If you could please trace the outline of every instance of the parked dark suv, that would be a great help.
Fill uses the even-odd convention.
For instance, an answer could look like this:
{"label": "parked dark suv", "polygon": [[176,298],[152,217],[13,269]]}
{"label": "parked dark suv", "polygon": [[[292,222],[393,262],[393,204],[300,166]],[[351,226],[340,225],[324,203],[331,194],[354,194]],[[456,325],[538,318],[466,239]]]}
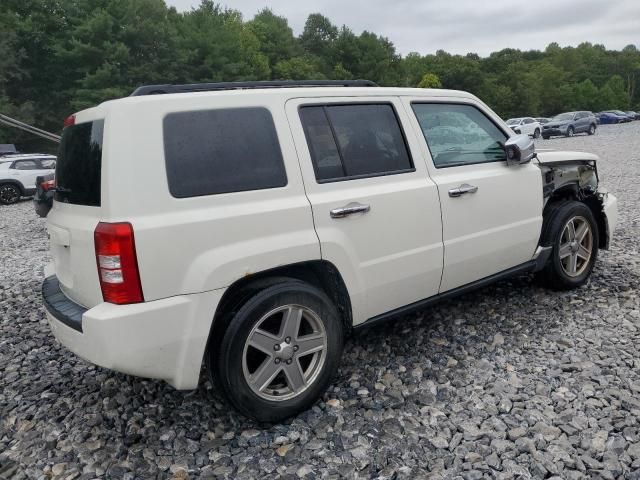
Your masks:
{"label": "parked dark suv", "polygon": [[553,136],[572,136],[578,133],[586,133],[591,136],[596,132],[597,124],[597,120],[593,113],[588,111],[580,111],[576,112],[569,112],[560,114],[552,118],[551,121],[543,125],[542,136],[546,140]]}

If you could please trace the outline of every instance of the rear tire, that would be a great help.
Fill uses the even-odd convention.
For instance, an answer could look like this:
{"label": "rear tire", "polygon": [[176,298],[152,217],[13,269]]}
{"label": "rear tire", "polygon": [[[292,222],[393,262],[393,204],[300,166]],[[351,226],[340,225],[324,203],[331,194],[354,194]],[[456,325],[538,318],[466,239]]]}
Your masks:
{"label": "rear tire", "polygon": [[573,137],[575,133],[574,127],[570,126],[571,127],[568,127],[566,136],[569,137]]}
{"label": "rear tire", "polygon": [[593,269],[598,254],[598,230],[597,223],[590,208],[581,202],[575,201],[563,201],[549,207],[543,226],[542,239],[542,246],[552,246],[552,253],[544,269],[538,273],[538,278],[544,285],[557,290],[565,290],[577,288],[584,284],[588,279]]}
{"label": "rear tire", "polygon": [[282,420],[310,407],[327,388],[338,369],[343,346],[343,327],[337,309],[324,292],[313,286],[301,281],[292,279],[263,289],[248,299],[237,311],[225,331],[219,347],[209,353],[209,373],[215,376],[214,384],[220,385],[225,396],[235,408],[245,415],[262,422],[276,422]]}
{"label": "rear tire", "polygon": [[19,188],[15,185],[10,183],[0,184],[0,204],[8,205],[16,203],[21,197],[21,192]]}
{"label": "rear tire", "polygon": [[534,132],[533,138],[536,139],[538,139],[539,138],[541,134],[540,129],[536,128],[536,130]]}
{"label": "rear tire", "polygon": [[594,135],[596,131],[596,126],[593,124],[591,124],[588,131],[588,135]]}

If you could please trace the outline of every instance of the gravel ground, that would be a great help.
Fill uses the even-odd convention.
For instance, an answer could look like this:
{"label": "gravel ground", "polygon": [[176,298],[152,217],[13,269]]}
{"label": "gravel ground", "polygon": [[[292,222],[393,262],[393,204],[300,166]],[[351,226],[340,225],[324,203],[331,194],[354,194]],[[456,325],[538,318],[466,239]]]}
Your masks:
{"label": "gravel ground", "polygon": [[464,478],[640,478],[640,357],[635,349],[640,339],[640,258],[638,254],[640,230],[640,122],[617,126],[603,126],[595,136],[539,141],[539,147],[590,151],[603,157],[598,169],[603,183],[619,197],[620,221],[612,251],[602,253],[590,282],[578,291],[559,293],[540,289],[527,276],[500,283],[359,335],[347,344],[338,378],[322,400],[310,410],[280,425],[259,426],[225,407],[204,377],[197,392],[178,392],[163,383],[126,376],[89,365],[55,343],[45,320],[38,293],[48,255],[44,221],[35,217],[31,202],[0,208],[0,470],[6,478],[196,478]]}

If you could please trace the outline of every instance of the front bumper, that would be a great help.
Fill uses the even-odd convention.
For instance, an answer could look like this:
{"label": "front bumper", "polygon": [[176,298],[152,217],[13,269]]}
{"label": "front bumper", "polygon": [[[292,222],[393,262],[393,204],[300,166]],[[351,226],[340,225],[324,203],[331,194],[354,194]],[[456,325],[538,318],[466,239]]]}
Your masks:
{"label": "front bumper", "polygon": [[[80,357],[94,364],[128,374],[164,380],[178,389],[193,389],[197,387],[204,353],[214,313],[224,290],[217,290],[196,294],[176,296],[154,301],[128,305],[117,305],[104,302],[88,310],[76,304],[61,292],[53,292],[57,302],[51,302],[51,291],[45,293],[43,288],[44,303],[48,321],[55,338],[63,345]],[[60,319],[62,315],[74,316],[79,325]],[[43,285],[55,283],[50,277]]]}
{"label": "front bumper", "polygon": [[562,136],[566,135],[568,128],[568,126],[562,126],[558,127],[555,127],[543,128],[542,133],[542,135],[547,136]]}

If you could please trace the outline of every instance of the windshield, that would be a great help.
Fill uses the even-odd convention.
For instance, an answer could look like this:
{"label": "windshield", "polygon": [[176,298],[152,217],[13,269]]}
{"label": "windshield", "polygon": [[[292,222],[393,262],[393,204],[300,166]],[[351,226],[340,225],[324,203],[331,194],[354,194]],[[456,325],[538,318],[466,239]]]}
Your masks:
{"label": "windshield", "polygon": [[519,118],[515,118],[507,120],[507,125],[517,125],[520,123],[521,119]]}
{"label": "windshield", "polygon": [[554,120],[572,120],[574,116],[574,114],[572,113],[562,113],[564,114],[560,114],[554,117]]}

